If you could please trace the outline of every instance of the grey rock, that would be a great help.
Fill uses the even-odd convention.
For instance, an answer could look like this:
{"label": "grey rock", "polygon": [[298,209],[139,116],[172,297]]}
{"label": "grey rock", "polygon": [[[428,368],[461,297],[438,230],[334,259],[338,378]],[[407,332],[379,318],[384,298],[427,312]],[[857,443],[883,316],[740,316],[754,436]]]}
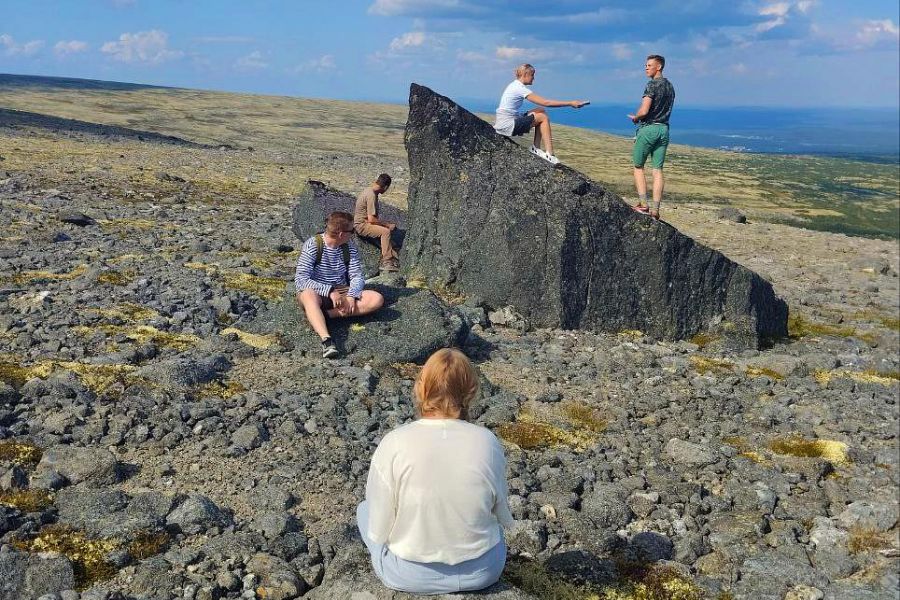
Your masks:
{"label": "grey rock", "polygon": [[743,224],[747,222],[746,216],[738,210],[732,207],[726,207],[721,209],[716,213],[716,217],[721,220],[725,220]]}
{"label": "grey rock", "polygon": [[61,222],[72,224],[82,227],[96,224],[96,222],[92,217],[80,212],[68,211],[59,213],[58,218]]}
{"label": "grey rock", "polygon": [[180,357],[157,362],[137,370],[135,374],[155,382],[162,386],[178,390],[211,382],[217,378],[231,367],[230,361],[222,354],[203,357]]}
{"label": "grey rock", "polygon": [[275,556],[263,553],[258,553],[247,564],[247,571],[258,576],[260,581],[256,590],[257,594],[265,598],[275,600],[287,600],[303,595],[308,589],[306,582],[300,577],[287,562]]}
{"label": "grey rock", "polygon": [[659,494],[654,491],[649,493],[634,493],[628,500],[628,504],[631,510],[640,518],[644,518],[650,515],[655,509],[659,501]]}
{"label": "grey rock", "polygon": [[232,444],[240,448],[248,450],[258,448],[262,443],[268,439],[268,433],[262,425],[258,424],[247,424],[237,429],[232,435]]}
{"label": "grey rock", "polygon": [[43,475],[54,472],[59,473],[70,483],[74,485],[84,482],[91,485],[106,485],[115,483],[120,479],[119,466],[114,455],[107,450],[95,448],[88,448],[60,445],[45,450],[40,461],[36,467],[34,475],[39,478]]}
{"label": "grey rock", "polygon": [[260,515],[253,521],[253,529],[260,532],[267,538],[271,539],[291,532],[295,532],[299,530],[300,526],[296,518],[288,512],[268,512]]}
{"label": "grey rock", "polygon": [[824,517],[815,517],[813,528],[809,531],[809,540],[813,550],[810,554],[810,559],[815,568],[823,572],[831,579],[837,579],[845,577],[853,573],[858,565],[851,555],[847,546],[850,534],[835,527],[831,519]]}
{"label": "grey rock", "polygon": [[547,531],[546,524],[540,521],[524,520],[517,520],[510,529],[506,530],[506,538],[510,553],[533,557],[537,555],[546,548],[547,540]]}
{"label": "grey rock", "polygon": [[[334,189],[319,181],[308,180],[307,185],[299,197],[292,211],[292,230],[302,243],[314,235],[323,231],[326,217],[333,212],[340,211],[354,213],[356,195],[363,187],[351,194]],[[353,240],[359,251],[367,277],[378,275],[381,256],[379,239],[363,238],[354,233]],[[387,203],[382,199],[379,204],[379,219],[397,223],[397,227],[391,237],[395,248],[402,247],[405,234],[406,212]]]}
{"label": "grey rock", "polygon": [[166,520],[167,524],[176,526],[183,532],[190,535],[200,533],[210,528],[225,526],[231,522],[231,518],[207,497],[197,494],[191,494],[185,499],[168,515]]}
{"label": "grey rock", "polygon": [[671,438],[665,447],[666,454],[675,464],[690,465],[697,465],[702,466],[714,463],[718,458],[715,452],[708,447],[676,438]]}
{"label": "grey rock", "polygon": [[660,533],[647,531],[636,534],[628,541],[628,551],[634,555],[637,560],[647,562],[653,562],[671,559],[673,555],[674,545],[670,539]]}
{"label": "grey rock", "polygon": [[779,555],[776,551],[746,559],[740,568],[741,576],[740,582],[735,587],[735,591],[744,594],[749,594],[754,598],[783,597],[791,587],[799,584],[813,587],[824,588],[828,581],[827,577],[815,571],[807,561],[795,559]]}
{"label": "grey rock", "polygon": [[892,528],[897,522],[900,509],[896,502],[885,502],[857,501],[848,505],[846,509],[837,516],[836,520],[839,525],[846,529],[854,528],[869,529],[874,529],[878,531],[886,531]]}
{"label": "grey rock", "polygon": [[[598,183],[565,166],[553,166],[495,132],[490,124],[427,88],[412,83],[405,139],[411,173],[408,197],[408,232],[401,256],[403,271],[425,273],[432,282],[479,296],[490,307],[514,306],[531,324],[543,327],[575,328],[614,332],[633,328],[660,338],[686,338],[706,329],[723,332],[740,345],[756,346],[761,338],[785,336],[787,332],[787,307],[763,278],[664,224],[636,214],[625,202]],[[494,232],[516,232],[499,239]]]}

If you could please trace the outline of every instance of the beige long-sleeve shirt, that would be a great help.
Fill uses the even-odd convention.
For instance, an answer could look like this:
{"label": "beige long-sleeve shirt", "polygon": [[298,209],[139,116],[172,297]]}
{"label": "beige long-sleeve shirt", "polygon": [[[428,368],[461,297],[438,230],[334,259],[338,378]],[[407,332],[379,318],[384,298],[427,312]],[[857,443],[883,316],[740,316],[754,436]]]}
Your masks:
{"label": "beige long-sleeve shirt", "polygon": [[421,419],[395,429],[384,437],[372,457],[366,488],[366,497],[369,507],[369,535],[375,542],[386,543],[391,552],[403,559],[419,562],[439,562],[452,565],[480,556],[500,542],[502,534],[500,526],[509,527],[513,521],[508,504],[505,457],[499,441],[488,429],[457,419]]}

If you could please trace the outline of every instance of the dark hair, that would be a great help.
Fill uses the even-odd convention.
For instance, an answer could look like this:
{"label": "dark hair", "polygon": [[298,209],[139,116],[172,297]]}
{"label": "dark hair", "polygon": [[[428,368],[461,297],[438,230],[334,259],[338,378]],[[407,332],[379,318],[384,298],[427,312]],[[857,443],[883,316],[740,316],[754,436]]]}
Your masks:
{"label": "dark hair", "polygon": [[664,69],[665,65],[665,59],[662,55],[652,54],[647,57],[647,60],[654,60],[658,62],[660,66],[660,69]]}
{"label": "dark hair", "polygon": [[389,174],[383,173],[376,178],[375,182],[383,189],[385,189],[391,185],[392,179]]}
{"label": "dark hair", "polygon": [[337,211],[330,214],[326,221],[326,231],[333,236],[352,227],[353,223],[353,216],[346,212]]}

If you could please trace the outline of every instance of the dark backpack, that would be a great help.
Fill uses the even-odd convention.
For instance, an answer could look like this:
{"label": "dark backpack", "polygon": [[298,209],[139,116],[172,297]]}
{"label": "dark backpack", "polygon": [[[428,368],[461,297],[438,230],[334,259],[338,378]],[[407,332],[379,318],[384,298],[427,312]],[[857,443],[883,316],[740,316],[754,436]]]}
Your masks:
{"label": "dark backpack", "polygon": [[[314,268],[320,263],[323,255],[324,247],[324,240],[322,234],[315,234],[316,254],[314,264]],[[349,276],[350,254],[349,245],[345,243],[340,246],[345,267],[345,278],[349,284]]]}

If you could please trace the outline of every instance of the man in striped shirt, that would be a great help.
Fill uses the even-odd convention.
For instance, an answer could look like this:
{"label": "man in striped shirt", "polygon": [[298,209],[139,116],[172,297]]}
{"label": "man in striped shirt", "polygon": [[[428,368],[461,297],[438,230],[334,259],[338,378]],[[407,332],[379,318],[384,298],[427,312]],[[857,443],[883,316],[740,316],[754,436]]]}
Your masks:
{"label": "man in striped shirt", "polygon": [[296,297],[313,329],[321,338],[324,358],[336,358],[339,353],[329,333],[325,317],[334,318],[366,315],[379,309],[384,303],[383,295],[375,291],[363,289],[365,282],[357,248],[349,239],[354,231],[353,216],[345,212],[334,212],[327,218],[325,232],[309,238],[303,245],[298,261],[295,278]]}

